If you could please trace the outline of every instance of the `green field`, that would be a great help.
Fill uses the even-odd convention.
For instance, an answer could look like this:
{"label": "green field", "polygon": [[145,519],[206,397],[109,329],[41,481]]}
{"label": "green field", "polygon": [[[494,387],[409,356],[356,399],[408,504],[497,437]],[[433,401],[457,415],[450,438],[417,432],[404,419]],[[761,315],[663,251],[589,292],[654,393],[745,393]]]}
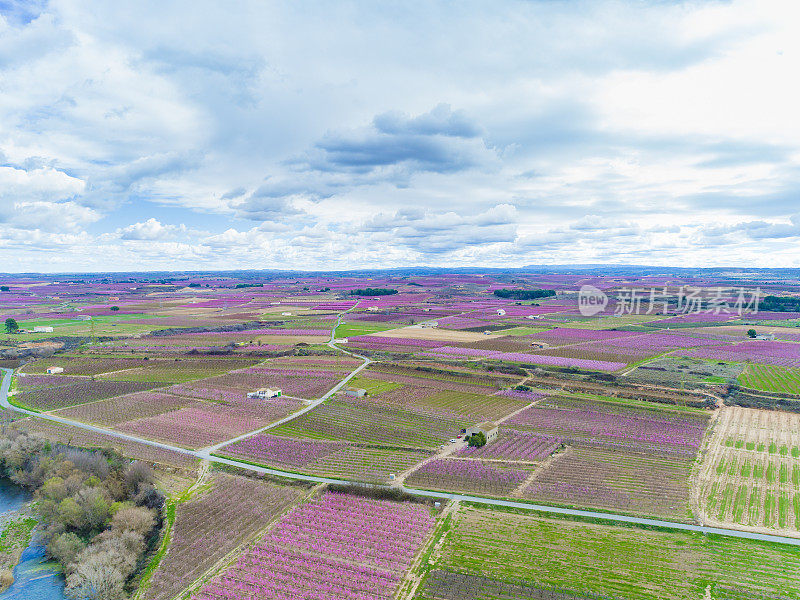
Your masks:
{"label": "green field", "polygon": [[551,518],[502,510],[484,510],[468,507],[460,510],[433,572],[417,597],[456,599],[450,591],[459,584],[470,590],[469,598],[541,598],[546,596],[523,593],[507,596],[490,593],[500,581],[526,589],[558,590],[575,594],[597,595],[615,599],[648,600],[720,598],[754,598],[766,593],[783,598],[800,598],[800,582],[795,575],[800,568],[800,553],[792,546],[675,531],[651,530],[600,523]]}
{"label": "green field", "polygon": [[521,336],[532,335],[538,333],[549,330],[551,327],[534,327],[520,326],[505,330],[501,330],[495,333],[506,335]]}
{"label": "green field", "polygon": [[792,394],[800,394],[800,369],[760,364],[748,364],[742,374],[738,376],[738,381],[742,386],[763,391]]}
{"label": "green field", "polygon": [[152,315],[139,314],[133,315],[127,315],[101,316],[94,316],[91,321],[80,321],[73,319],[42,319],[18,320],[19,328],[31,330],[36,326],[52,326],[55,330],[51,333],[36,333],[16,334],[12,336],[5,335],[5,339],[20,341],[37,341],[59,336],[90,336],[93,328],[94,335],[111,336],[146,334],[160,327],[152,324],[137,324],[137,320],[156,318]]}
{"label": "green field", "polygon": [[353,322],[342,322],[336,329],[336,338],[343,338],[370,334],[398,328],[400,326],[396,324],[379,323],[355,321]]}
{"label": "green field", "polygon": [[402,387],[401,384],[358,376],[350,381],[349,386],[352,387],[365,389],[369,395],[376,395]]}

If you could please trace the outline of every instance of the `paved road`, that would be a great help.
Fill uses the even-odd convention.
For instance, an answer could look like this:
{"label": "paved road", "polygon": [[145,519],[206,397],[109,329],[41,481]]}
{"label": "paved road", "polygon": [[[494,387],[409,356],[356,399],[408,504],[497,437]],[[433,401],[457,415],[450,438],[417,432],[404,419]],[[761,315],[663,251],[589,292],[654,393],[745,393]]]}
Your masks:
{"label": "paved road", "polygon": [[[414,495],[445,500],[454,500],[543,512],[571,516],[596,518],[616,522],[658,527],[684,531],[771,542],[800,546],[800,539],[776,535],[769,535],[737,530],[704,526],[600,512],[541,505],[462,494],[413,489],[399,485],[399,489]],[[129,441],[173,451],[218,463],[233,466],[254,472],[316,483],[347,484],[360,484],[364,482],[341,480],[285,471],[252,465],[212,455],[207,449],[196,451],[165,444],[78,422],[47,414],[40,413],[16,407],[10,404],[7,396],[13,373],[11,369],[2,368],[4,375],[0,391],[0,406],[24,414]],[[356,371],[366,367],[367,362]]]}

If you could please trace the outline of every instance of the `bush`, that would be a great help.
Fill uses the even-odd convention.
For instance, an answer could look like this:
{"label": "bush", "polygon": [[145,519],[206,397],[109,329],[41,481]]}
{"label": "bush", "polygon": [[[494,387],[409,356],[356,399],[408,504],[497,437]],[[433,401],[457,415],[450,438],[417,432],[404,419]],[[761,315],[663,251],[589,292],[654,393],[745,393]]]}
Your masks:
{"label": "bush", "polygon": [[477,432],[469,437],[467,440],[467,444],[471,447],[481,447],[485,445],[487,440],[485,434],[482,432]]}
{"label": "bush", "polygon": [[54,559],[63,565],[71,567],[80,553],[86,548],[86,543],[74,533],[70,532],[65,532],[54,537],[47,546],[47,554]]}

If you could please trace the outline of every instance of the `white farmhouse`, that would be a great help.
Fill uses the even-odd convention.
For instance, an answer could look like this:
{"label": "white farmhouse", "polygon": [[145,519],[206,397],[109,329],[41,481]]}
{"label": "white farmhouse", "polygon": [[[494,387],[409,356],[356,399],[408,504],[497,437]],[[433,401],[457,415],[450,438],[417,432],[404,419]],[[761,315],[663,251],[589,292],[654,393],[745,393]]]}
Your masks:
{"label": "white farmhouse", "polygon": [[55,329],[51,326],[34,326],[33,331],[35,333],[52,333]]}
{"label": "white farmhouse", "polygon": [[64,372],[64,368],[56,366],[51,366],[46,369],[46,373],[50,375]]}
{"label": "white farmhouse", "polygon": [[493,441],[497,438],[498,428],[496,424],[492,422],[486,422],[474,426],[467,429],[465,433],[467,438],[477,433],[482,432],[486,438],[486,442],[487,444]]}
{"label": "white farmhouse", "polygon": [[349,396],[356,397],[364,397],[366,394],[366,389],[349,387],[344,389],[344,394]]}
{"label": "white farmhouse", "polygon": [[277,388],[274,389],[270,388],[262,388],[255,391],[246,393],[248,398],[261,399],[266,399],[278,397],[282,397],[282,390]]}
{"label": "white farmhouse", "polygon": [[498,316],[504,316],[506,313],[507,312],[503,309],[497,309],[496,313],[497,313]]}

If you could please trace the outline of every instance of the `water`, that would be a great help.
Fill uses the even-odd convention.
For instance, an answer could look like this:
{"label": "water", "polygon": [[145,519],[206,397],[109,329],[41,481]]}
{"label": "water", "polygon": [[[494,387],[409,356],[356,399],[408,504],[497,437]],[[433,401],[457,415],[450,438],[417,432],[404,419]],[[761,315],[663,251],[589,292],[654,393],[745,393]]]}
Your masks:
{"label": "water", "polygon": [[[0,600],[65,600],[64,589],[64,581],[56,565],[45,558],[45,549],[34,537],[30,544],[23,552],[20,562],[14,570],[15,581],[9,589],[0,594]],[[31,497],[24,489],[14,485],[5,479],[0,479],[0,514],[13,510],[18,510]]]}

